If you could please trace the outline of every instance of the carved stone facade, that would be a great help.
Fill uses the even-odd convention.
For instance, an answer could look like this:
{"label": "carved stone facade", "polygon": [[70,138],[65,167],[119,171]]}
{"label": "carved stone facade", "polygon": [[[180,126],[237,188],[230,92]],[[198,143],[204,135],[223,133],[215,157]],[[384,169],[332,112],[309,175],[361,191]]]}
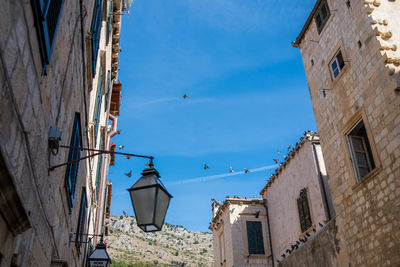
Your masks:
{"label": "carved stone facade", "polygon": [[[51,170],[51,167],[77,157],[70,151],[77,151],[65,148],[49,149],[49,129],[56,125],[62,132],[61,145],[78,144],[82,147],[95,147],[91,127],[94,116],[95,97],[100,65],[106,74],[110,70],[110,91],[117,83],[120,25],[123,0],[103,1],[82,0],[64,1],[39,1],[5,0],[1,3],[0,14],[0,215],[0,266],[84,266],[88,252],[85,233],[99,233],[103,231],[105,203],[109,203],[105,191],[109,192],[106,182],[109,158],[104,157],[98,184],[96,181],[96,168],[98,159],[82,160],[79,165],[71,164]],[[106,97],[102,96],[98,136],[103,135],[107,143],[112,135],[108,125],[110,103],[106,105]],[[101,2],[102,11],[98,18],[100,27],[98,60],[94,61],[94,29],[93,24],[96,5]],[[79,157],[87,156],[89,152],[81,151]],[[109,103],[112,95],[111,90],[107,96]],[[108,90],[103,90],[102,95],[106,94]],[[105,38],[111,38],[107,44]],[[73,177],[69,183],[67,177]],[[108,81],[103,77],[102,82]]]}
{"label": "carved stone facade", "polygon": [[[299,36],[293,44],[301,50],[311,98],[325,160],[334,205],[337,216],[335,222],[338,231],[335,238],[338,248],[337,253],[331,255],[331,266],[400,266],[400,136],[400,2],[395,0],[382,0],[366,1],[318,0]],[[331,14],[327,16],[326,23],[317,16],[325,2],[328,6]],[[320,33],[316,25],[323,27]]]}

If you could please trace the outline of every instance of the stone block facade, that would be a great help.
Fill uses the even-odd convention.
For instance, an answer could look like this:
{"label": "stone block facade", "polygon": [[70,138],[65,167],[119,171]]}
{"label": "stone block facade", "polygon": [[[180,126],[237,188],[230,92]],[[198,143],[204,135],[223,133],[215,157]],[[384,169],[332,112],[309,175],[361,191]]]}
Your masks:
{"label": "stone block facade", "polygon": [[[214,201],[212,205],[214,216],[209,228],[213,233],[214,267],[226,266],[246,266],[251,267],[272,266],[272,260],[269,239],[268,223],[265,203],[263,199],[255,199],[231,198],[227,197],[222,205],[218,202]],[[261,239],[263,244],[263,251],[252,254],[249,248],[248,231],[249,231],[247,222],[253,222],[260,223],[261,227],[259,233]]]}
{"label": "stone block facade", "polygon": [[[80,118],[81,135],[80,146],[88,148],[92,143],[90,128],[93,116],[93,107],[96,101],[92,92],[98,78],[92,75],[91,26],[95,1],[88,0],[58,1],[43,1],[51,4],[62,3],[58,19],[54,27],[54,37],[47,63],[42,52],[44,42],[41,38],[37,11],[34,7],[39,1],[4,0],[1,2],[0,15],[0,186],[0,266],[84,266],[88,252],[87,244],[76,245],[78,222],[82,223],[83,233],[101,233],[104,222],[105,185],[108,168],[107,158],[103,159],[107,168],[103,168],[100,177],[100,199],[96,195],[96,185],[94,168],[97,159],[81,161],[77,172],[72,204],[69,204],[65,183],[66,171],[65,165],[50,171],[50,167],[67,161],[70,150],[59,147],[58,151],[49,149],[48,139],[50,127],[57,126],[62,132],[61,144],[69,146],[76,116]],[[108,44],[103,43],[100,47],[103,63],[97,60],[96,69],[102,64],[106,72],[110,70],[112,82],[117,82],[120,24],[123,0],[102,1],[105,15],[102,20],[103,28],[100,40],[104,40],[108,33],[112,41]],[[102,102],[101,129],[107,136],[108,128],[109,108]],[[82,192],[86,192],[87,200],[85,219],[80,218],[80,208]],[[107,33],[108,13],[115,17],[111,32]],[[88,152],[82,151],[80,156],[87,156]]]}
{"label": "stone block facade", "polygon": [[[400,265],[400,137],[400,2],[396,0],[369,0],[362,1],[318,0],[300,35],[293,44],[301,50],[311,98],[327,169],[329,184],[337,217],[335,222],[338,229],[338,240],[340,251],[335,260],[340,262],[339,266],[396,266]],[[330,14],[321,31],[317,28],[315,19],[325,2],[329,6]],[[362,136],[355,136],[362,141],[362,147],[356,148],[353,138],[356,130],[363,132]]]}

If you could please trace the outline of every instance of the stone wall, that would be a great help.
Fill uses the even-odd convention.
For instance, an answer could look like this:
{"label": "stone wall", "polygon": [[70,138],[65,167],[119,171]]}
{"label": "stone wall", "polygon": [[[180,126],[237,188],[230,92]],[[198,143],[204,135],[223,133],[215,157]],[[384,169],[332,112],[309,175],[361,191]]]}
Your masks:
{"label": "stone wall", "polygon": [[326,267],[345,266],[338,262],[338,255],[341,249],[338,235],[338,231],[335,218],[326,225],[317,234],[313,236],[303,245],[298,249],[291,253],[287,258],[280,262],[277,266],[280,267]]}
{"label": "stone wall", "polygon": [[[319,35],[314,21],[309,25],[299,46],[301,50],[315,116],[329,178],[329,183],[337,216],[336,221],[344,242],[349,245],[347,250],[340,250],[341,257],[348,257],[350,265],[365,266],[396,266],[400,264],[400,178],[400,67],[400,15],[400,4],[399,0],[349,1],[350,5],[341,0],[327,0],[332,14]],[[347,140],[346,135],[361,118],[364,122],[376,167],[360,181],[356,178]],[[339,49],[342,51],[345,63],[343,70],[335,80],[331,78],[329,64]]]}
{"label": "stone wall", "polygon": [[[272,266],[272,260],[269,239],[269,232],[265,206],[263,199],[251,199],[227,198],[216,214],[210,227],[213,232],[214,267],[227,266],[246,266],[251,267]],[[262,226],[263,237],[265,254],[259,255],[249,254],[246,225],[246,221],[257,221],[261,222]],[[256,213],[258,214],[256,218]]]}
{"label": "stone wall", "polygon": [[[75,243],[70,242],[70,232],[76,232],[82,189],[90,184],[88,173],[89,165],[87,161],[81,161],[76,186],[73,210],[69,209],[64,184],[65,166],[49,172],[48,167],[68,161],[68,149],[60,148],[57,155],[53,155],[48,148],[48,133],[51,126],[58,126],[62,132],[62,144],[69,145],[75,113],[80,112],[82,132],[82,146],[88,147],[88,124],[87,109],[90,103],[87,93],[88,86],[87,73],[89,61],[86,57],[88,48],[84,44],[90,30],[91,15],[94,1],[85,0],[79,1],[64,1],[51,57],[45,74],[40,54],[40,50],[31,1],[13,0],[6,0],[1,3],[0,18],[0,151],[29,222],[30,228],[22,233],[12,234],[9,227],[0,219],[0,249],[2,266],[10,266],[11,262],[17,266],[83,266],[86,254],[86,245],[82,246],[80,250],[76,249]],[[88,202],[92,202],[90,189],[87,188]],[[93,216],[90,203],[87,216]]]}

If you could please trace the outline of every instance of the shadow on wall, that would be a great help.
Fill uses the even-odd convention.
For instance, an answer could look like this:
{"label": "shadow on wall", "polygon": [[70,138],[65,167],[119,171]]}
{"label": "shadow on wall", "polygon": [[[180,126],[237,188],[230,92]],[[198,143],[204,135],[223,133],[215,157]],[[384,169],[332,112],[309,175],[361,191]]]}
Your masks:
{"label": "shadow on wall", "polygon": [[339,245],[340,241],[338,234],[338,228],[336,222],[336,218],[334,218],[324,226],[324,228],[316,234],[311,237],[307,242],[298,249],[285,258],[285,259],[277,265],[280,267],[295,267],[302,266],[313,267],[313,266],[317,267],[322,266],[327,267],[342,266],[338,263],[343,261],[339,259],[341,250]]}

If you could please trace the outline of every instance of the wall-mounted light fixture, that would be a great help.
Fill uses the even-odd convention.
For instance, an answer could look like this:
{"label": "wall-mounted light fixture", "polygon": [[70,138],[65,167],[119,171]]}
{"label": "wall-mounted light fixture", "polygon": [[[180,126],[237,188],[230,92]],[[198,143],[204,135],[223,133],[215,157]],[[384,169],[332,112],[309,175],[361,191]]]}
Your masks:
{"label": "wall-mounted light fixture", "polygon": [[138,226],[145,232],[149,232],[160,231],[164,223],[165,216],[172,196],[167,190],[160,180],[160,176],[158,172],[154,167],[153,162],[154,157],[150,156],[104,150],[92,149],[88,148],[67,146],[59,144],[61,140],[61,132],[57,127],[52,127],[49,133],[49,147],[53,154],[60,148],[74,149],[84,151],[89,151],[94,153],[74,160],[49,167],[49,172],[63,166],[102,154],[113,154],[126,156],[127,158],[134,157],[146,158],[150,160],[146,165],[149,167],[142,171],[142,176],[131,188],[127,189],[129,191]]}

